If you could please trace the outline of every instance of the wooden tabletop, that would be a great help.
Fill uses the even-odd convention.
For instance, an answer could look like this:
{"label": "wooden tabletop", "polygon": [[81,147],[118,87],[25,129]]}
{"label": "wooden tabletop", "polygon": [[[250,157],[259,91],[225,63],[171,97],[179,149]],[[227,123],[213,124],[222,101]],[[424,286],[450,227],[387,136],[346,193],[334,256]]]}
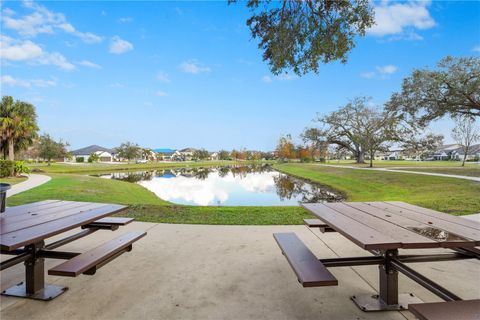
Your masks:
{"label": "wooden tabletop", "polygon": [[390,201],[388,202],[349,202],[327,203],[310,203],[302,204],[305,208],[331,227],[361,247],[367,250],[382,250],[402,248],[428,248],[443,247],[448,248],[471,247],[480,245],[480,223],[475,221],[401,202]]}
{"label": "wooden tabletop", "polygon": [[0,246],[2,250],[11,251],[30,244],[36,243],[50,237],[122,211],[127,209],[127,206],[112,204],[80,202],[53,200],[48,200],[30,204],[8,208],[5,212],[0,214]]}

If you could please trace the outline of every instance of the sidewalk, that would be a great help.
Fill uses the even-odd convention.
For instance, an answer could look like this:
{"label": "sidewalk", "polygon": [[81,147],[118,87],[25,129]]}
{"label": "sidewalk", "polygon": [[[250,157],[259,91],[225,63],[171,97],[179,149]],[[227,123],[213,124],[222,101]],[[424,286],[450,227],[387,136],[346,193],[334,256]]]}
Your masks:
{"label": "sidewalk", "polygon": [[27,180],[23,182],[13,185],[12,185],[11,189],[7,191],[7,197],[23,192],[41,185],[51,180],[51,177],[45,175],[35,174],[29,174]]}

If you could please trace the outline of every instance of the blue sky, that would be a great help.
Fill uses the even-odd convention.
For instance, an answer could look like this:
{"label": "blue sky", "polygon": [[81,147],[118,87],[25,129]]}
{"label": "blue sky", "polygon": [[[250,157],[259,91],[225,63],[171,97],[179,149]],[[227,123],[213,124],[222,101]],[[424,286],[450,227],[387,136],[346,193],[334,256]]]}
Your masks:
{"label": "blue sky", "polygon": [[[289,133],[296,137],[308,125],[318,112],[325,113],[344,105],[349,99],[359,95],[371,96],[374,102],[381,105],[400,87],[402,79],[414,68],[433,66],[445,55],[467,56],[480,55],[480,1],[399,2],[375,2],[377,25],[368,32],[367,36],[359,39],[346,64],[335,63],[322,66],[318,75],[310,74],[300,78],[288,73],[277,78],[271,74],[245,24],[249,14],[244,4],[229,5],[221,1],[199,2],[22,2],[3,1],[1,29],[1,94],[32,102],[37,108],[41,130],[68,141],[73,149],[92,144],[114,147],[127,140],[152,148],[204,147],[211,150],[240,148],[272,150],[279,136]],[[448,141],[452,123],[447,119],[432,125],[432,131],[443,133]]]}

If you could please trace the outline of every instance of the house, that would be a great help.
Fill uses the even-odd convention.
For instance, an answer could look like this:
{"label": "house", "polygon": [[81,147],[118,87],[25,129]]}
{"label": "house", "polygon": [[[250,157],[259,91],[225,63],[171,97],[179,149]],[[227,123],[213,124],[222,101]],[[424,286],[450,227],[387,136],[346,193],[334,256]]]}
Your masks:
{"label": "house", "polygon": [[185,161],[191,161],[194,153],[197,149],[193,148],[187,148],[179,150],[179,154],[181,158]]}
{"label": "house", "polygon": [[451,153],[455,150],[461,148],[461,144],[447,144],[449,145],[444,145],[438,148],[434,153],[434,154],[428,157],[427,160],[450,160],[451,158]]}
{"label": "house", "polygon": [[219,160],[219,156],[218,152],[211,152],[209,157],[211,161],[212,160],[215,161]]}
{"label": "house", "polygon": [[87,147],[71,151],[72,157],[70,161],[75,162],[87,162],[90,155],[94,153],[99,156],[99,162],[112,162],[115,160],[116,150],[107,148],[96,145],[92,145]]}
{"label": "house", "polygon": [[159,148],[152,150],[157,154],[157,158],[158,160],[169,161],[173,161],[179,154],[177,150],[166,148]]}
{"label": "house", "polygon": [[[479,161],[480,157],[480,144],[475,144],[477,145],[471,145],[468,150],[466,160],[469,161]],[[463,147],[459,147],[451,152],[451,159],[456,160],[463,161],[465,153]]]}
{"label": "house", "polygon": [[388,150],[390,151],[376,153],[374,159],[377,160],[403,160],[404,158],[403,150]]}

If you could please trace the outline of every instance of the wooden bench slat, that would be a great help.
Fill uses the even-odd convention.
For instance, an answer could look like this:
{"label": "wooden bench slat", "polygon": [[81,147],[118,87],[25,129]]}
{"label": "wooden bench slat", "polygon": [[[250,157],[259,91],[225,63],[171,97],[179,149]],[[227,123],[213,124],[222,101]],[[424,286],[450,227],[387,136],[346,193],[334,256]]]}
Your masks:
{"label": "wooden bench slat", "polygon": [[135,220],[133,219],[135,218],[123,217],[107,217],[100,219],[93,222],[90,224],[105,225],[116,225],[123,226],[128,224]]}
{"label": "wooden bench slat", "polygon": [[146,235],[146,232],[133,231],[123,235],[107,242],[93,249],[79,255],[47,271],[49,275],[75,277],[98,265],[128,248],[134,242]]}
{"label": "wooden bench slat", "polygon": [[295,233],[275,233],[274,237],[286,258],[296,274],[299,282],[305,287],[328,286],[334,286],[338,285],[338,281],[317,258],[300,240]]}
{"label": "wooden bench slat", "polygon": [[319,228],[320,232],[324,233],[327,232],[336,232],[335,230],[319,219],[304,219],[304,223],[310,228]]}
{"label": "wooden bench slat", "polygon": [[415,315],[419,320],[471,320],[480,319],[480,300],[463,300],[461,301],[437,302],[433,303],[411,304],[408,307],[409,311]]}

